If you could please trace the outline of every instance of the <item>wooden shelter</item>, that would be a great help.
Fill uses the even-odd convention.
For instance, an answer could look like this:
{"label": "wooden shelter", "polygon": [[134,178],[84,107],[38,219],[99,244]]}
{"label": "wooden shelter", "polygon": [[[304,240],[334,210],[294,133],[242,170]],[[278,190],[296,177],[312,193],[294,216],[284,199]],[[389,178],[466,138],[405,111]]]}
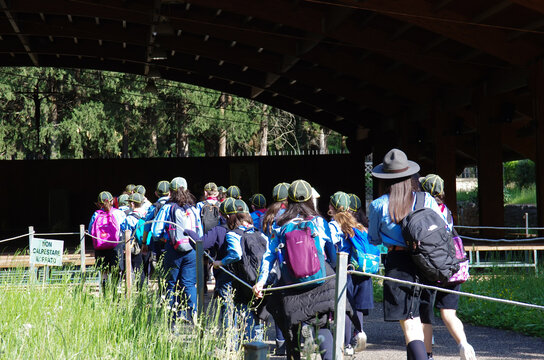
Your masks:
{"label": "wooden shelter", "polygon": [[[43,66],[99,69],[155,76],[216,89],[256,100],[305,117],[348,136],[350,151],[361,156],[373,152],[377,160],[392,146],[401,147],[427,171],[437,172],[446,179],[446,189],[454,189],[456,175],[467,165],[478,165],[481,225],[502,225],[502,162],[508,160],[529,158],[537,163],[538,208],[544,209],[544,2],[531,0],[233,0],[94,0],[0,0],[0,66]],[[544,210],[539,212],[539,224],[544,226]],[[450,204],[456,193],[450,190]]]}

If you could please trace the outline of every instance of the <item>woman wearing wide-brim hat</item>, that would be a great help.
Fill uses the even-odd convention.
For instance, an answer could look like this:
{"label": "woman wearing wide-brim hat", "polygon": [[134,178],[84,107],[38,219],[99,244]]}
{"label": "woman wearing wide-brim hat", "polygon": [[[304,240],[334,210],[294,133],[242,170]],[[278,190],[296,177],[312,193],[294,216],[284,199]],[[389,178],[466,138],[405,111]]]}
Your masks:
{"label": "woman wearing wide-brim hat", "polygon": [[[399,223],[414,209],[415,199],[412,176],[418,172],[420,168],[418,164],[409,160],[404,152],[398,149],[392,149],[384,157],[383,162],[373,169],[372,175],[380,181],[384,194],[369,205],[369,239],[371,243],[376,244],[382,243],[388,248],[388,252],[385,263],[385,276],[413,282],[417,281],[416,266],[412,261],[405,244]],[[399,321],[404,334],[407,347],[407,358],[415,360],[427,360],[427,355],[424,344],[424,338],[422,326],[419,315],[419,300],[420,288],[385,280],[384,285],[384,321]],[[424,206],[432,209],[442,215],[435,200],[430,194],[425,193],[425,199]]]}

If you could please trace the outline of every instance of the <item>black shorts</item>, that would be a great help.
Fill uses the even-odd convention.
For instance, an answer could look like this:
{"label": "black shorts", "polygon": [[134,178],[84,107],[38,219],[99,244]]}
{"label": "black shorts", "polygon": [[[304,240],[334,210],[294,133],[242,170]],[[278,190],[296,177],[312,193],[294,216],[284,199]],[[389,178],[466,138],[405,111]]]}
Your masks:
{"label": "black shorts", "polygon": [[[458,310],[459,296],[460,295],[443,292],[438,291],[436,296],[435,305],[436,309],[451,309]],[[461,284],[456,284],[452,285],[445,286],[443,287],[447,289],[456,291],[460,291]]]}
{"label": "black shorts", "polygon": [[[449,309],[458,310],[459,295],[434,290],[422,289],[420,301],[420,308],[419,306],[421,322],[425,324],[433,324],[434,314],[433,308],[442,309]],[[446,289],[458,291],[460,290],[460,284],[442,286]]]}
{"label": "black shorts", "polygon": [[434,309],[435,300],[437,296],[437,291],[423,288],[421,291],[420,306],[419,306],[421,322],[425,324],[433,324],[434,314]]}
{"label": "black shorts", "polygon": [[[384,283],[383,293],[384,297],[384,321],[395,321],[411,319],[412,318],[419,317],[420,289],[419,287],[385,280]],[[416,282],[416,267],[407,251],[392,251],[387,254],[385,265],[385,275],[389,277],[412,282]]]}
{"label": "black shorts", "polygon": [[97,268],[102,269],[110,270],[110,271],[118,265],[118,257],[117,253],[115,249],[110,249],[106,250],[95,250],[95,254],[96,264]]}

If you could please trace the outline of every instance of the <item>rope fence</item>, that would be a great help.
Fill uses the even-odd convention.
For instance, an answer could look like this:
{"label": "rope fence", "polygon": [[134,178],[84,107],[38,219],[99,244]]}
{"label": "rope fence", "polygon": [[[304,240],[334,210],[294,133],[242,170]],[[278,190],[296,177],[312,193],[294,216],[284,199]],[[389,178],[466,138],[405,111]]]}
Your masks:
{"label": "rope fence", "polygon": [[[416,287],[432,290],[488,301],[544,311],[544,305],[532,304],[518,301],[502,299],[488,296],[447,289],[442,287],[388,277],[383,275],[366,273],[349,269],[347,263],[348,254],[340,252],[337,255],[337,268],[335,274],[311,281],[279,286],[270,286],[263,289],[264,294],[271,294],[278,291],[308,286],[313,283],[322,282],[329,279],[336,278],[336,287],[335,308],[337,313],[345,312],[346,298],[346,279],[348,274],[356,276],[365,276],[381,280],[394,282]],[[205,255],[213,262],[214,258],[208,253],[203,250],[202,241],[193,239],[189,237],[190,241],[195,245],[197,257],[197,316],[201,316],[204,302],[203,290],[206,285],[203,275],[204,265],[203,259]],[[80,224],[80,232],[54,233],[34,233],[33,227],[29,227],[29,233],[18,236],[1,240],[0,243],[11,241],[25,237],[29,237],[29,242],[36,236],[51,236],[80,235],[82,264],[81,271],[85,272],[84,262],[85,252],[85,237],[97,238],[85,230],[84,226]],[[343,348],[341,341],[336,339],[343,339],[345,316],[335,316],[335,359],[341,359]],[[105,241],[117,244],[128,243],[135,238],[136,230],[147,224],[160,222],[177,226],[175,222],[159,220],[151,220],[137,226],[132,230],[126,230],[119,241]],[[132,272],[130,260],[131,256],[131,245],[125,247],[126,284],[127,297],[130,295]],[[224,266],[219,266],[220,269],[247,288],[252,289],[251,285],[241,279]],[[503,241],[518,242],[522,240],[500,239],[482,239],[460,236],[465,239],[498,242]],[[30,264],[29,272],[35,275],[35,265]],[[533,238],[528,240],[539,240],[544,238]]]}

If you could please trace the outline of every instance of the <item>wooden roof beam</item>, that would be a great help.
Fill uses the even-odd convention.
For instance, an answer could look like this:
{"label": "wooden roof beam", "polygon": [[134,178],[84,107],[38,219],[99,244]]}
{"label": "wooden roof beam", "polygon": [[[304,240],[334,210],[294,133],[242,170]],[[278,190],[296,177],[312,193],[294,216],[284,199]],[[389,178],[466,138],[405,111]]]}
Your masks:
{"label": "wooden roof beam", "polygon": [[509,0],[513,3],[520,5],[529,9],[534,10],[543,14],[544,14],[544,2],[537,0]]}
{"label": "wooden roof beam", "polygon": [[[363,3],[352,0],[338,0],[343,4],[364,10],[375,11],[386,16],[392,17],[404,22],[408,22],[456,41],[481,50],[511,64],[524,65],[536,57],[542,54],[543,48],[535,43],[523,40],[513,41],[507,41],[508,31],[483,25],[479,26],[474,24],[471,20],[456,12],[445,10],[434,12],[431,4],[424,0],[405,0],[401,2],[389,2],[378,0],[367,0]],[[410,8],[410,14],[405,10]]]}
{"label": "wooden roof beam", "polygon": [[[412,67],[425,72],[429,72],[441,79],[454,84],[458,84],[466,79],[466,83],[471,83],[474,79],[479,77],[479,69],[473,65],[461,64],[450,61],[441,54],[437,53],[422,55],[418,46],[410,42],[397,40],[393,42],[389,40],[389,35],[377,29],[362,28],[360,23],[353,20],[348,19],[341,26],[327,34],[327,38],[332,38],[339,41],[339,46],[353,46],[379,53],[384,56],[400,61]],[[273,2],[248,2],[241,0],[230,0],[227,4],[220,0],[195,0],[191,2],[197,5],[214,8],[222,6],[223,10],[242,15],[249,15],[273,22],[280,22],[290,27],[308,32],[321,33],[322,29],[320,23],[314,19],[322,18],[323,13],[315,7],[300,4],[296,7],[284,0],[277,0]]]}
{"label": "wooden roof beam", "polygon": [[31,48],[30,43],[27,37],[21,34],[21,31],[18,25],[17,21],[8,7],[5,0],[0,0],[0,5],[14,32],[21,43],[34,66],[39,66],[38,57],[33,53]]}

